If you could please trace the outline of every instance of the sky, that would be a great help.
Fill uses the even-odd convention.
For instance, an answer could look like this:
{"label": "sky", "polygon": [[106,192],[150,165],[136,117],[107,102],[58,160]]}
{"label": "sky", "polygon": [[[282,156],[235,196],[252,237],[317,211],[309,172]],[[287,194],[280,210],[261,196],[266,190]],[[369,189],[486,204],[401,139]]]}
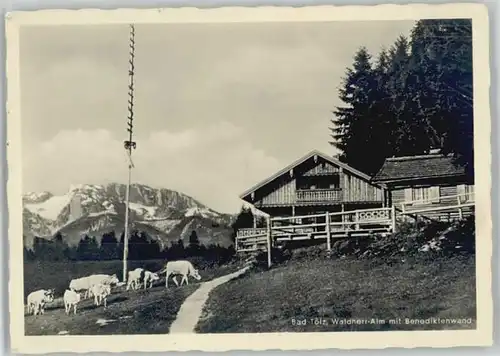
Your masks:
{"label": "sky", "polygon": [[[385,21],[316,23],[148,24],[136,25],[134,134],[138,149],[133,154],[132,181],[158,188],[173,189],[189,195],[219,212],[236,213],[242,205],[239,194],[314,149],[333,155],[337,152],[329,144],[329,128],[335,107],[340,104],[338,91],[347,67],[352,66],[352,58],[359,46],[365,46],[374,57],[385,47],[391,46],[399,35],[409,36],[414,21]],[[127,159],[123,143],[126,139],[129,29],[127,25],[95,25],[63,26],[23,27],[20,39],[20,51],[23,191],[28,192],[49,191],[56,195],[66,193],[72,184],[104,184],[112,182],[127,183]]]}

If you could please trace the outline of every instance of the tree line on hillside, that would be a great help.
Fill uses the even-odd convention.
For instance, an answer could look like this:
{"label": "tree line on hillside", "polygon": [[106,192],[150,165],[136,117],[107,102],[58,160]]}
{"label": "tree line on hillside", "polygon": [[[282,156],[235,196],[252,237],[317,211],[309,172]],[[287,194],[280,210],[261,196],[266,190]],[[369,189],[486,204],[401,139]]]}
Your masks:
{"label": "tree line on hillside", "polygon": [[[119,260],[123,259],[124,235],[122,233],[119,242],[113,231],[103,235],[100,244],[96,238],[86,235],[82,237],[77,246],[69,246],[60,233],[56,234],[52,240],[35,237],[32,250],[24,246],[24,257],[26,261],[80,261],[103,260]],[[186,245],[182,239],[178,240],[163,248],[157,240],[151,238],[144,232],[134,231],[130,234],[128,260],[139,260],[160,259],[173,260],[190,257],[200,257],[207,260],[225,263],[235,255],[234,246],[224,247],[216,244],[204,245],[200,243],[197,233],[193,230]]]}
{"label": "tree line on hillside", "polygon": [[465,165],[469,174],[473,174],[473,126],[472,29],[471,21],[466,19],[446,19],[442,20],[422,20],[417,22],[408,38],[401,35],[389,49],[382,49],[374,59],[364,46],[355,53],[352,67],[347,70],[339,95],[343,104],[335,109],[331,127],[332,145],[341,151],[340,160],[371,175],[376,173],[387,157],[430,153],[430,149],[440,149],[442,153],[454,155],[456,162]]}
{"label": "tree line on hillside", "polygon": [[[122,232],[119,242],[114,231],[103,234],[100,244],[96,237],[86,235],[82,237],[77,246],[70,246],[64,239],[61,233],[57,233],[52,240],[36,237],[34,239],[33,248],[24,247],[24,260],[29,261],[41,260],[48,261],[59,261],[116,260],[123,259],[124,236]],[[197,233],[193,230],[186,245],[182,238],[162,248],[157,240],[150,238],[145,232],[132,231],[129,241],[129,252],[128,259],[133,260],[162,259],[172,260],[189,257],[201,257],[208,260],[229,261],[235,254],[234,246],[224,247],[216,244],[204,245],[200,243]],[[238,229],[253,227],[254,216],[250,208],[243,206],[232,225],[231,235],[233,243]],[[257,227],[265,227],[265,218],[256,216]]]}

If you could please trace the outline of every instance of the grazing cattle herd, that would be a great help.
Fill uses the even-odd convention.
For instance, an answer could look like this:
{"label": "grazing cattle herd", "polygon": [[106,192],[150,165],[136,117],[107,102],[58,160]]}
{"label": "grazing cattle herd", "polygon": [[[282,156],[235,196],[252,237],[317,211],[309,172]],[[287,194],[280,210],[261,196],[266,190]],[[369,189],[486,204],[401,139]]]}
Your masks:
{"label": "grazing cattle herd", "polygon": [[[103,274],[96,274],[71,280],[69,288],[65,290],[63,297],[65,312],[69,315],[73,307],[73,314],[77,313],[77,306],[82,300],[94,296],[94,306],[100,306],[102,303],[105,309],[107,306],[107,298],[111,293],[111,286],[117,286],[125,284],[124,280],[121,284],[116,274],[111,275]],[[170,261],[165,264],[164,268],[157,272],[148,271],[142,268],[138,268],[128,272],[126,284],[126,290],[137,290],[143,285],[143,289],[152,288],[154,282],[160,279],[159,275],[166,272],[166,278],[165,287],[168,288],[168,278],[171,276],[177,286],[182,286],[184,282],[188,285],[188,275],[199,281],[201,278],[197,269],[195,269],[192,263],[186,260],[180,260],[178,261]],[[33,315],[44,314],[44,310],[47,303],[54,301],[54,289],[42,289],[30,293],[27,298],[27,309],[28,313]],[[177,274],[182,276],[180,285],[176,278]]]}
{"label": "grazing cattle herd", "polygon": [[158,273],[154,273],[146,270],[142,268],[137,268],[134,270],[128,272],[128,280],[126,290],[132,289],[135,290],[139,289],[141,285],[141,279],[143,282],[144,289],[147,289],[149,284],[149,288],[153,287],[153,282],[159,280]]}

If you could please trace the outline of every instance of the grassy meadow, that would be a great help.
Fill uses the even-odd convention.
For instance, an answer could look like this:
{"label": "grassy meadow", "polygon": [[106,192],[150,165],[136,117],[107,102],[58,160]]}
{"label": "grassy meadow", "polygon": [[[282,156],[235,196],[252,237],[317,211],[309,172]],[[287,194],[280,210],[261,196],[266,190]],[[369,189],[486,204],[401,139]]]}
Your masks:
{"label": "grassy meadow", "polygon": [[[268,270],[265,253],[256,255],[253,269],[241,276],[217,287],[211,291],[196,328],[199,333],[366,331],[471,329],[476,327],[476,291],[474,237],[474,220],[457,223],[451,231],[446,224],[432,224],[404,229],[394,235],[368,240],[349,240],[333,246],[330,254],[323,245],[296,248],[274,253],[274,265]],[[88,262],[26,262],[24,266],[25,295],[34,290],[42,288],[56,288],[56,300],[48,306],[44,316],[25,316],[26,335],[55,335],[63,331],[75,335],[88,334],[144,334],[167,333],[182,303],[201,283],[190,278],[188,286],[164,288],[164,277],[151,290],[125,291],[123,287],[113,288],[108,308],[95,307],[90,300],[82,301],[78,315],[65,315],[61,298],[71,279],[97,273],[117,274],[121,280],[122,261],[92,261]],[[245,264],[246,256],[241,256],[222,266],[206,263],[199,259],[190,259],[200,272],[203,282],[234,272]],[[143,267],[151,271],[159,271],[164,263],[163,259],[142,261],[130,261],[129,268]],[[440,241],[440,249],[422,249],[433,241]],[[99,325],[100,319],[112,320],[106,325]]]}
{"label": "grassy meadow", "polygon": [[[128,334],[161,334],[168,333],[170,326],[175,319],[178,311],[184,300],[199,287],[199,283],[195,283],[177,288],[172,287],[166,291],[164,286],[157,286],[149,290],[131,291],[123,291],[115,293],[108,297],[108,305],[105,310],[102,305],[98,307],[94,306],[92,298],[79,303],[76,315],[72,314],[66,315],[64,309],[62,299],[56,300],[53,304],[48,306],[44,315],[32,316],[34,315],[25,316],[25,335],[56,335],[63,332],[73,335],[105,335]],[[109,321],[106,325],[98,325],[99,319]]]}
{"label": "grassy meadow", "polygon": [[[46,307],[45,314],[36,316],[25,314],[25,335],[56,335],[62,332],[72,335],[148,334],[159,334],[168,333],[170,325],[174,320],[181,305],[187,297],[195,291],[201,283],[235,271],[240,268],[240,264],[233,263],[217,267],[210,267],[195,263],[195,267],[199,267],[202,280],[197,281],[189,277],[189,286],[176,287],[173,282],[169,280],[169,289],[165,289],[165,282],[164,277],[157,281],[151,289],[134,291],[125,291],[125,287],[115,287],[108,299],[108,306],[105,310],[102,305],[98,307],[93,305],[93,299],[86,299],[79,304],[76,315],[65,315],[62,296],[71,279],[96,273],[117,274],[121,281],[122,261],[53,262],[45,262],[41,261],[24,263],[25,289],[25,295],[40,288],[55,288],[56,299]],[[164,260],[148,260],[129,262],[129,268],[143,267],[154,272],[163,267]],[[98,324],[99,319],[110,321],[105,325]]]}
{"label": "grassy meadow", "polygon": [[[395,260],[389,262],[374,258],[367,259],[345,258],[329,259],[291,260],[268,271],[254,271],[218,287],[212,292],[197,327],[199,333],[284,332],[343,331],[425,330],[475,328],[476,307],[475,292],[475,265],[474,256],[458,256],[418,257]],[[433,317],[446,318],[471,318],[471,324],[433,324],[415,325],[405,324],[405,318],[424,319]],[[376,321],[372,325],[367,320]]]}
{"label": "grassy meadow", "polygon": [[[24,297],[26,298],[29,293],[36,290],[54,288],[56,296],[62,296],[72,279],[87,276],[93,274],[116,274],[121,282],[122,278],[122,261],[118,260],[113,260],[109,261],[69,261],[59,262],[37,261],[24,263]],[[202,277],[202,281],[209,280],[233,271],[235,267],[233,263],[220,266],[207,265],[202,262],[192,258],[188,258],[200,272]],[[139,267],[155,272],[163,268],[165,260],[133,260],[128,262],[128,269],[132,270]],[[197,282],[190,278],[190,283]]]}

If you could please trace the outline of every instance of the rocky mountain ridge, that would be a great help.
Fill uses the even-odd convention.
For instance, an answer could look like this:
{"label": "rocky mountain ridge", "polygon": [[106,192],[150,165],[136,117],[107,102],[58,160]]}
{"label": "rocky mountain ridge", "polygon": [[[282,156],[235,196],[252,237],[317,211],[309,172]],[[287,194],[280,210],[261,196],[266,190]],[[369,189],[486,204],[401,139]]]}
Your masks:
{"label": "rocky mountain ridge", "polygon": [[[23,232],[25,246],[31,247],[35,236],[49,238],[60,232],[71,246],[77,244],[83,235],[96,236],[99,240],[105,232],[114,231],[118,236],[123,232],[124,226],[126,184],[111,183],[106,185],[95,185],[87,184],[71,186],[67,193],[60,195],[55,195],[49,192],[30,193],[23,195]],[[206,244],[214,243],[226,246],[231,244],[231,224],[234,220],[235,215],[219,213],[187,195],[168,189],[156,188],[134,183],[130,188],[130,229],[145,232],[164,246],[179,239],[187,240],[193,230],[197,232],[201,243]]]}

